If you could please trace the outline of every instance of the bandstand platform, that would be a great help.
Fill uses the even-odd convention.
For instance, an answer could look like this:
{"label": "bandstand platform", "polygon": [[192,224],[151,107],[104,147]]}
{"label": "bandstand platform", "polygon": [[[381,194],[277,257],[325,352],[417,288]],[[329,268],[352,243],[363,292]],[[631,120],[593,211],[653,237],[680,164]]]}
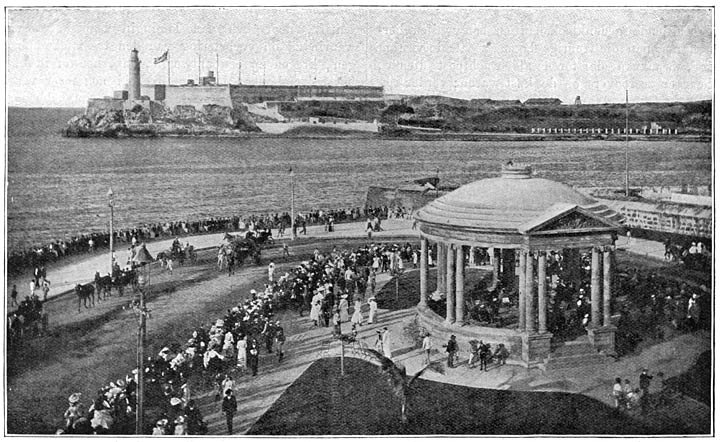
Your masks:
{"label": "bandstand platform", "polygon": [[[417,308],[420,325],[436,336],[448,337],[453,333],[461,341],[480,340],[495,345],[503,342],[513,356],[510,360],[530,368],[562,367],[569,364],[596,363],[615,352],[615,326],[611,323],[612,278],[615,242],[621,229],[622,216],[598,201],[562,183],[533,176],[531,167],[509,163],[503,166],[499,177],[480,180],[463,186],[427,204],[416,213],[415,219],[421,238],[420,275],[420,301]],[[581,253],[591,256],[590,271],[591,278],[589,298],[590,310],[586,335],[569,342],[556,342],[548,328],[548,312],[552,298],[553,281],[547,271],[549,260],[562,255],[564,265],[581,267]],[[493,261],[491,287],[506,287],[518,311],[518,324],[511,328],[485,327],[468,323],[465,282],[466,264],[475,247],[487,249]],[[428,293],[428,252],[434,248],[438,271],[436,292]],[[446,311],[444,317],[428,308],[428,300],[431,295],[445,300]]]}

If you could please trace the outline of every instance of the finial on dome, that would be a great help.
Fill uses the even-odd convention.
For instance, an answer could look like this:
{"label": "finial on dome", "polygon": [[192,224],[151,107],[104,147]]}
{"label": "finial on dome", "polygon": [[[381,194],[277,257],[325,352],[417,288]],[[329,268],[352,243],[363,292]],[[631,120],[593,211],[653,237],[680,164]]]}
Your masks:
{"label": "finial on dome", "polygon": [[531,177],[532,173],[532,169],[530,165],[517,164],[510,160],[506,163],[502,167],[501,177],[508,179],[527,179]]}

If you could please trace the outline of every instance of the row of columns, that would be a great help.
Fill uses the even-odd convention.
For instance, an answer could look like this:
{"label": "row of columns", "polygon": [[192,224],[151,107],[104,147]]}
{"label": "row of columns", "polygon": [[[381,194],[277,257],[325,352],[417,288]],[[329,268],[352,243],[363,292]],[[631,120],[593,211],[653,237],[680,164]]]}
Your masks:
{"label": "row of columns", "polygon": [[[678,129],[660,128],[653,128],[643,127],[642,129],[632,128],[627,129],[623,128],[604,128],[604,134],[622,134],[626,133],[633,134],[653,134],[678,135]],[[540,134],[562,133],[599,134],[603,133],[603,128],[531,128],[531,133]]]}
{"label": "row of columns", "polygon": [[[521,250],[519,254],[518,270],[519,284],[518,327],[520,331],[547,333],[547,253],[543,251],[537,252]],[[446,323],[463,322],[465,318],[464,281],[465,271],[465,247],[457,245],[438,243],[438,292],[446,294]],[[590,324],[592,328],[611,325],[611,251],[608,246],[602,249],[595,247],[592,249],[591,268],[591,313]],[[420,276],[420,306],[427,306],[428,289],[427,285],[428,269],[428,240],[421,237]],[[494,258],[494,280],[499,272],[500,250],[496,250]]]}
{"label": "row of columns", "polygon": [[[547,333],[547,280],[546,276],[547,260],[546,252],[521,251],[519,259],[519,330],[531,333],[537,332],[542,333]],[[611,325],[611,264],[612,260],[610,248],[606,247],[602,249],[594,246],[591,257],[591,302],[590,325],[592,329]]]}

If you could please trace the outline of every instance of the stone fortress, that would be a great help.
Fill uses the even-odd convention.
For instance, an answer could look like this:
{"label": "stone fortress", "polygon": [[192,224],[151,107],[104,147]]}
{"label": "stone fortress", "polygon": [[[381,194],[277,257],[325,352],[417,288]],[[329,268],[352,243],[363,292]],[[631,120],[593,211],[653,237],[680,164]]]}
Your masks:
{"label": "stone fortress", "polygon": [[[306,101],[361,102],[384,102],[384,88],[380,86],[364,86],[360,85],[342,86],[318,85],[268,85],[220,84],[213,71],[209,71],[206,76],[201,76],[197,82],[193,79],[189,79],[186,84],[143,84],[141,80],[141,64],[137,49],[133,49],[130,54],[128,83],[125,89],[114,91],[113,97],[89,98],[85,116],[95,116],[104,112],[128,112],[133,110],[137,113],[141,107],[151,117],[147,120],[139,123],[161,120],[169,113],[180,115],[193,111],[206,113],[210,110],[217,109],[233,110],[241,114],[248,114],[248,122],[277,123],[285,123],[286,119],[279,111],[279,106],[283,103],[294,103]],[[309,120],[305,123],[319,123]]]}

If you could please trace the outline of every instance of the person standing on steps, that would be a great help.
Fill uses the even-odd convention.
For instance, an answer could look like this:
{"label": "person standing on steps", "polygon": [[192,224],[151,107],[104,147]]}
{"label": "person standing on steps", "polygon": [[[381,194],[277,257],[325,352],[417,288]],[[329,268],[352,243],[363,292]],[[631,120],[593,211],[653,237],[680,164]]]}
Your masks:
{"label": "person standing on steps", "polygon": [[430,356],[432,349],[432,342],[430,338],[430,334],[431,333],[427,332],[424,335],[422,345],[422,349],[425,354],[425,365],[430,364]]}
{"label": "person standing on steps", "polygon": [[455,359],[457,354],[458,348],[455,335],[451,335],[450,339],[445,346],[448,354],[447,366],[450,368],[454,368]]}
{"label": "person standing on steps", "polygon": [[259,345],[256,339],[254,337],[249,341],[248,348],[248,362],[253,376],[257,376],[259,357]]}
{"label": "person standing on steps", "polygon": [[280,321],[277,321],[275,326],[276,330],[276,334],[275,338],[277,343],[277,347],[278,363],[282,362],[284,357],[284,344],[286,340],[284,333],[284,330],[280,324]]}
{"label": "person standing on steps", "polygon": [[222,402],[222,410],[226,417],[226,422],[227,426],[228,434],[233,435],[233,419],[235,414],[237,410],[237,401],[233,393],[232,389],[225,390],[225,395]]}

